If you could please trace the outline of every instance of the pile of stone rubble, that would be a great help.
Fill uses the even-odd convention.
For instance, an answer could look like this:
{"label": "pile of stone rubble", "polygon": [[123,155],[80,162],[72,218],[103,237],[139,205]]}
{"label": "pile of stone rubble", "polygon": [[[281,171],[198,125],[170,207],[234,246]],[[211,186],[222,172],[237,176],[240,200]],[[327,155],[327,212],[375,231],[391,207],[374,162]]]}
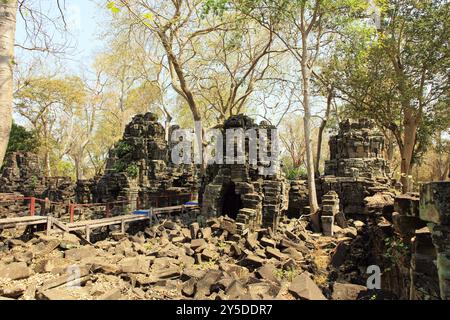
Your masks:
{"label": "pile of stone rubble", "polygon": [[367,295],[365,286],[346,283],[339,283],[329,280],[333,270],[331,261],[339,258],[334,256],[339,243],[349,241],[357,235],[357,228],[336,229],[335,238],[320,236],[305,230],[306,221],[284,219],[276,232],[265,228],[251,234],[241,234],[234,221],[226,216],[207,220],[201,227],[199,223],[185,224],[178,218],[161,221],[157,224],[129,234],[112,233],[111,237],[88,245],[74,234],[56,234],[48,235],[38,232],[31,235],[18,237],[7,230],[0,234],[0,298],[26,299],[207,299],[359,299]]}

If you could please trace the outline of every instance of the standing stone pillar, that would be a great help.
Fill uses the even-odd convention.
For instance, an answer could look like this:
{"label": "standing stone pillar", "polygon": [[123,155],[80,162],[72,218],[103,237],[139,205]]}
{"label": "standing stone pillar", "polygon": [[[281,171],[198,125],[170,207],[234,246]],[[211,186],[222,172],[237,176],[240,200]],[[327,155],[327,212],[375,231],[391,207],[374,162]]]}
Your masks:
{"label": "standing stone pillar", "polygon": [[133,212],[137,210],[137,201],[139,194],[139,189],[137,188],[131,188],[127,190],[127,197],[128,199],[127,210],[129,213]]}
{"label": "standing stone pillar", "polygon": [[437,255],[437,265],[441,299],[446,300],[450,300],[450,181],[444,182],[434,182],[423,185],[421,189],[420,202],[420,218],[428,222],[434,246],[435,246]]}
{"label": "standing stone pillar", "polygon": [[326,236],[333,236],[333,228],[335,216],[339,213],[339,199],[338,194],[334,191],[330,191],[322,197],[322,204],[321,219],[323,234]]}

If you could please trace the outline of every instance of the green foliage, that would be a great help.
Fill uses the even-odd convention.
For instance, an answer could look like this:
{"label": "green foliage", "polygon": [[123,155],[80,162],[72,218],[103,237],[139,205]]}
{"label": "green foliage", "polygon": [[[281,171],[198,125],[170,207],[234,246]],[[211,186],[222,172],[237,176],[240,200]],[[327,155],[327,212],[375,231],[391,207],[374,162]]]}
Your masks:
{"label": "green foliage", "polygon": [[61,176],[65,176],[73,178],[71,179],[76,179],[75,172],[75,167],[73,163],[72,162],[59,159],[52,159],[53,164],[54,168],[53,170],[56,175]]}
{"label": "green foliage", "polygon": [[295,277],[299,274],[298,270],[292,267],[291,267],[286,270],[279,268],[275,269],[274,274],[275,272],[274,276],[280,280],[285,280],[291,282],[292,282]]}
{"label": "green foliage", "polygon": [[400,264],[403,259],[407,259],[410,253],[410,249],[408,245],[402,241],[402,239],[394,237],[389,237],[384,239],[385,251],[383,255],[384,258],[387,262],[389,267],[384,270],[390,270],[394,266]]}
{"label": "green foliage", "polygon": [[130,178],[134,179],[138,177],[139,172],[139,168],[136,164],[132,162],[132,158],[133,146],[129,145],[125,141],[121,141],[117,143],[117,144],[114,150],[114,155],[118,158],[114,164],[113,169],[117,172],[125,172]]}
{"label": "green foliage", "polygon": [[305,167],[301,166],[303,167],[295,168],[289,168],[285,169],[286,178],[289,180],[299,180],[301,179],[306,180],[307,176],[307,172]]}
{"label": "green foliage", "polygon": [[35,188],[36,187],[38,182],[38,178],[37,177],[33,175],[31,178],[31,182],[30,184],[31,188]]}
{"label": "green foliage", "polygon": [[138,177],[139,171],[139,167],[135,164],[131,164],[126,168],[126,172],[129,177],[134,179]]}
{"label": "green foliage", "polygon": [[383,4],[385,18],[379,31],[356,27],[347,30],[347,38],[336,46],[337,50],[332,60],[332,73],[326,78],[339,79],[337,86],[349,103],[346,108],[347,116],[355,118],[366,117],[374,120],[381,127],[392,132],[397,139],[398,144],[402,146],[405,124],[404,116],[406,111],[411,111],[418,124],[413,162],[418,164],[430,144],[431,133],[450,128],[450,119],[448,111],[449,99],[449,82],[448,71],[450,67],[450,58],[448,51],[450,32],[450,6],[442,1],[423,0],[425,1],[407,0],[398,2],[388,1]]}
{"label": "green foliage", "polygon": [[10,134],[10,136],[6,153],[8,154],[14,152],[36,152],[39,146],[39,141],[36,132],[33,130],[28,130],[24,127],[13,122]]}
{"label": "green foliage", "polygon": [[120,7],[119,9],[114,1],[109,1],[106,6],[113,14],[118,14],[120,11]]}
{"label": "green foliage", "polygon": [[215,15],[222,15],[227,9],[229,5],[230,0],[205,0],[203,6],[202,15],[207,15],[211,13]]}
{"label": "green foliage", "polygon": [[116,146],[114,150],[115,155],[120,159],[125,157],[133,151],[133,147],[125,142],[124,141],[120,141]]}

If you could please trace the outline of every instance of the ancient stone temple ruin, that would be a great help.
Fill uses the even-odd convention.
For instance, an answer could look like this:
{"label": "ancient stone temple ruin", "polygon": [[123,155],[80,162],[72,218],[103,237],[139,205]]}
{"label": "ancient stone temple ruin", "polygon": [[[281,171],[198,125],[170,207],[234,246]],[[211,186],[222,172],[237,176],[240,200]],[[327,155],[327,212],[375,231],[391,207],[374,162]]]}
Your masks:
{"label": "ancient stone temple ruin", "polygon": [[364,198],[383,192],[389,192],[392,183],[388,175],[389,171],[387,161],[383,159],[384,143],[384,139],[381,133],[376,130],[373,122],[365,119],[355,121],[348,120],[339,124],[339,131],[336,135],[331,137],[329,142],[330,148],[330,160],[325,162],[325,174],[318,180],[318,195],[325,195],[330,191],[334,191],[338,194],[342,210],[346,214],[363,214],[366,209]]}
{"label": "ancient stone temple ruin", "polygon": [[[166,206],[172,203],[179,204],[189,201],[196,188],[196,168],[192,165],[174,165],[170,159],[169,144],[166,140],[164,127],[158,122],[155,114],[151,113],[136,115],[126,127],[123,137],[111,150],[106,165],[105,173],[98,181],[95,198],[97,202],[125,201],[129,204],[131,211],[137,207],[148,208],[152,206]],[[90,190],[89,183],[79,186],[80,190]]]}
{"label": "ancient stone temple ruin", "polygon": [[64,201],[74,199],[75,193],[73,183],[69,177],[46,177],[41,170],[37,155],[29,152],[23,153],[15,152],[8,155],[5,161],[4,169],[0,178],[0,193],[18,193],[22,195],[30,197],[48,198],[53,201]]}
{"label": "ancient stone temple ruin", "polygon": [[[248,161],[250,146],[247,136],[244,148],[246,156],[246,164],[227,164],[225,160],[223,164],[208,164],[206,177],[200,192],[203,196],[202,209],[203,215],[210,217],[225,215],[236,220],[238,228],[242,231],[248,227],[252,230],[258,227],[268,227],[275,228],[283,212],[287,209],[289,189],[281,169],[272,175],[263,175],[263,165],[259,160],[254,165]],[[226,129],[255,129],[258,135],[261,129],[268,130],[268,137],[272,136],[269,131],[276,128],[263,121],[258,125],[249,117],[242,115],[238,115],[230,118],[219,127],[224,137],[224,155],[226,155]],[[258,138],[256,149],[261,148]]]}
{"label": "ancient stone temple ruin", "polygon": [[[73,182],[70,177],[48,177],[42,172],[38,158],[36,154],[29,152],[24,153],[20,152],[14,152],[6,156],[2,174],[0,177],[0,194],[7,194],[13,197],[34,197],[48,200],[44,202],[35,203],[38,205],[38,213],[45,214],[46,210],[51,206],[53,211],[61,213],[65,210],[65,204],[75,201],[75,191]],[[27,214],[29,205],[24,202],[13,202],[7,201],[1,203],[0,212],[1,217]],[[51,201],[61,203],[61,205],[51,205]]]}

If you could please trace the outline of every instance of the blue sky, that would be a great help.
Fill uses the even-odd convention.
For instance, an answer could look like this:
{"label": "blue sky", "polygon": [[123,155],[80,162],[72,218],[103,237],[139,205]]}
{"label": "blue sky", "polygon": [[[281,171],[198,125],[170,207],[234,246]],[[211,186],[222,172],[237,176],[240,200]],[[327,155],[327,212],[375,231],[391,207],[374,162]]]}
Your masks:
{"label": "blue sky", "polygon": [[[74,72],[80,69],[80,64],[90,68],[93,55],[102,47],[103,43],[99,37],[99,22],[102,16],[105,17],[105,10],[102,10],[97,3],[101,3],[101,0],[66,0],[63,9],[65,19],[67,23],[71,42],[75,48],[67,52],[63,64]],[[34,7],[37,8],[52,17],[56,17],[60,16],[55,0],[40,0],[35,2]],[[17,15],[17,28],[16,35],[17,43],[23,44],[26,38],[25,23],[20,14]],[[20,59],[29,59],[34,53],[18,49],[17,53]],[[54,32],[55,28],[49,27],[48,32]]]}

